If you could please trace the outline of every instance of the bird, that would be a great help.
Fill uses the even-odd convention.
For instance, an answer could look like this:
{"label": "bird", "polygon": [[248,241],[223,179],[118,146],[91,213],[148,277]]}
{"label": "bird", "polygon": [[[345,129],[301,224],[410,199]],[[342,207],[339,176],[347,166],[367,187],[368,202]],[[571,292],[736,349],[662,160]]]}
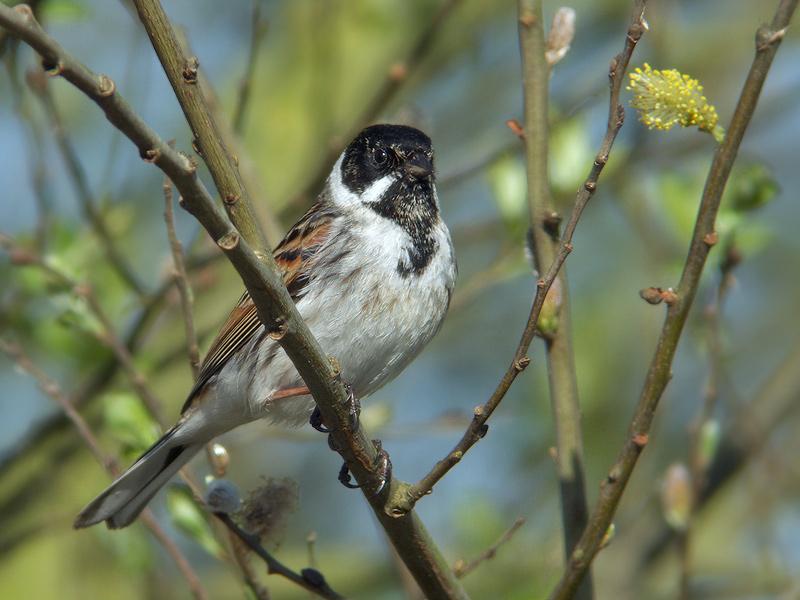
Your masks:
{"label": "bird", "polygon": [[[398,375],[421,351],[441,328],[454,289],[457,269],[450,232],[442,219],[435,185],[434,156],[430,137],[418,129],[406,125],[378,124],[363,129],[340,154],[313,206],[298,220],[272,253],[296,307],[325,352],[337,360],[341,376],[355,399],[367,397]],[[215,437],[246,423],[261,419],[285,426],[298,426],[317,417],[317,428],[321,429],[313,398],[287,355],[262,324],[250,295],[244,292],[211,345],[175,425],[96,498],[81,511],[73,523],[79,529],[103,522],[111,529],[129,526],[157,493],[188,460]]]}

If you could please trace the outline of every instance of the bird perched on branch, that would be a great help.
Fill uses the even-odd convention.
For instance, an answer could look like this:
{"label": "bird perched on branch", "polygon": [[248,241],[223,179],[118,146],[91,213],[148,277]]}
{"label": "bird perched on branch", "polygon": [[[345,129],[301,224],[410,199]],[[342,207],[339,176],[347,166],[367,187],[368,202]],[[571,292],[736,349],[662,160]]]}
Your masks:
{"label": "bird perched on branch", "polygon": [[[434,181],[433,153],[430,138],[416,128],[394,125],[374,125],[363,130],[340,155],[315,205],[295,224],[274,251],[274,258],[283,272],[283,280],[306,323],[327,354],[337,359],[343,379],[352,391],[354,400],[371,394],[399,374],[436,334],[447,311],[456,276],[456,266],[449,231],[441,218]],[[77,529],[105,521],[110,529],[130,525],[155,494],[188,460],[213,438],[240,425],[262,418],[289,425],[299,425],[310,418],[321,428],[312,397],[287,355],[262,326],[251,298],[246,292],[235,306],[211,347],[176,424],[125,472],[79,514],[74,524]]]}

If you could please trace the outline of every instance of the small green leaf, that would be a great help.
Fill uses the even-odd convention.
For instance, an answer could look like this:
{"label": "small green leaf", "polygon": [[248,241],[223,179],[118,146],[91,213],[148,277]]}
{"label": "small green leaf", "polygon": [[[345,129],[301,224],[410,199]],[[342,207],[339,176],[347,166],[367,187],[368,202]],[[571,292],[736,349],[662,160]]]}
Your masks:
{"label": "small green leaf", "polygon": [[721,431],[719,423],[716,419],[708,419],[702,425],[699,433],[698,456],[698,464],[701,469],[705,469],[709,466],[716,455],[721,438]]}
{"label": "small green leaf", "polygon": [[172,485],[167,491],[167,509],[175,526],[194,540],[210,554],[216,557],[223,556],[222,548],[214,536],[210,526],[205,517],[204,513],[191,496],[189,491]]}
{"label": "small green leaf", "polygon": [[103,400],[103,414],[106,427],[115,440],[119,441],[126,456],[138,456],[155,442],[159,435],[159,428],[147,411],[139,398],[128,392],[117,392],[104,395]]}
{"label": "small green leaf", "polygon": [[549,172],[553,188],[560,192],[573,194],[582,183],[587,173],[587,165],[591,165],[593,158],[593,151],[590,146],[587,134],[588,129],[583,116],[562,121],[553,129],[549,143]]}
{"label": "small green leaf", "polygon": [[45,21],[50,21],[71,22],[85,19],[89,16],[90,12],[82,2],[78,2],[74,0],[49,0],[43,4],[41,10],[41,18]]}
{"label": "small green leaf", "polygon": [[780,190],[778,183],[767,166],[761,163],[755,163],[737,168],[732,175],[724,193],[722,206],[739,213],[745,213],[759,208],[773,199]]}
{"label": "small green leaf", "polygon": [[505,155],[494,162],[485,172],[496,203],[504,222],[511,228],[515,228],[527,220],[527,203],[526,199],[527,181],[524,167],[520,159],[512,155]]}

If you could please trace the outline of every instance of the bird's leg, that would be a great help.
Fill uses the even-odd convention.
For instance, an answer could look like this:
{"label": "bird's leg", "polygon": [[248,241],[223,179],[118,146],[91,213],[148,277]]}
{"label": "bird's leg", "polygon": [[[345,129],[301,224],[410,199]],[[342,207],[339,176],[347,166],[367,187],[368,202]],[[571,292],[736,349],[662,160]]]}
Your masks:
{"label": "bird's leg", "polygon": [[361,412],[361,405],[352,388],[348,383],[343,383],[347,392],[347,400],[346,400],[348,408],[349,420],[350,429],[354,432],[358,431],[360,414]]}
{"label": "bird's leg", "polygon": [[375,495],[380,494],[391,479],[392,471],[392,464],[388,453],[382,446],[381,440],[376,439],[372,441],[378,454],[375,461],[375,466],[379,480],[379,484],[375,491]]}
{"label": "bird's leg", "polygon": [[[354,432],[358,430],[358,426],[361,409],[360,402],[353,392],[352,388],[348,383],[343,383],[347,392],[347,397],[346,402],[348,410],[350,429]],[[330,433],[332,430],[324,425],[322,416],[319,407],[315,406],[309,420],[310,425],[316,430],[323,433]]]}
{"label": "bird's leg", "polygon": [[[372,442],[378,454],[375,460],[374,465],[378,479],[378,485],[374,493],[376,495],[380,494],[384,489],[387,483],[391,480],[392,464],[389,456],[385,449],[383,449],[381,441],[376,439]],[[352,479],[349,468],[345,461],[340,469],[338,477],[339,481],[346,487],[352,489],[359,489],[361,485],[352,483]]]}
{"label": "bird's leg", "polygon": [[338,480],[346,487],[350,489],[357,489],[361,487],[359,484],[352,483],[352,478],[347,464],[345,461],[340,469],[338,476]]}
{"label": "bird's leg", "polygon": [[323,419],[319,407],[315,405],[314,409],[309,419],[310,425],[316,430],[323,433],[330,433],[332,429],[325,427],[323,423]]}

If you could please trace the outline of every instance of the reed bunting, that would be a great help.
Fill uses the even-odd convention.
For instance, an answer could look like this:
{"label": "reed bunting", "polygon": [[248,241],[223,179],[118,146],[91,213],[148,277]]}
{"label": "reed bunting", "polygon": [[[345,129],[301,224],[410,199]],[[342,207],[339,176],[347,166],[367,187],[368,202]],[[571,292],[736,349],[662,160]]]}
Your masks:
{"label": "reed bunting", "polygon": [[[456,266],[449,231],[440,216],[435,183],[431,140],[416,128],[394,125],[374,125],[363,130],[340,155],[316,203],[290,230],[273,253],[296,307],[327,354],[337,358],[342,376],[356,397],[366,397],[399,374],[436,334],[447,311],[456,276]],[[74,525],[77,529],[105,521],[111,529],[131,524],[155,494],[188,460],[213,438],[240,425],[262,418],[288,425],[299,425],[309,419],[316,405],[290,360],[262,326],[251,298],[245,293],[229,316],[207,354],[197,380],[184,405],[178,422],[127,470],[77,516]]]}

